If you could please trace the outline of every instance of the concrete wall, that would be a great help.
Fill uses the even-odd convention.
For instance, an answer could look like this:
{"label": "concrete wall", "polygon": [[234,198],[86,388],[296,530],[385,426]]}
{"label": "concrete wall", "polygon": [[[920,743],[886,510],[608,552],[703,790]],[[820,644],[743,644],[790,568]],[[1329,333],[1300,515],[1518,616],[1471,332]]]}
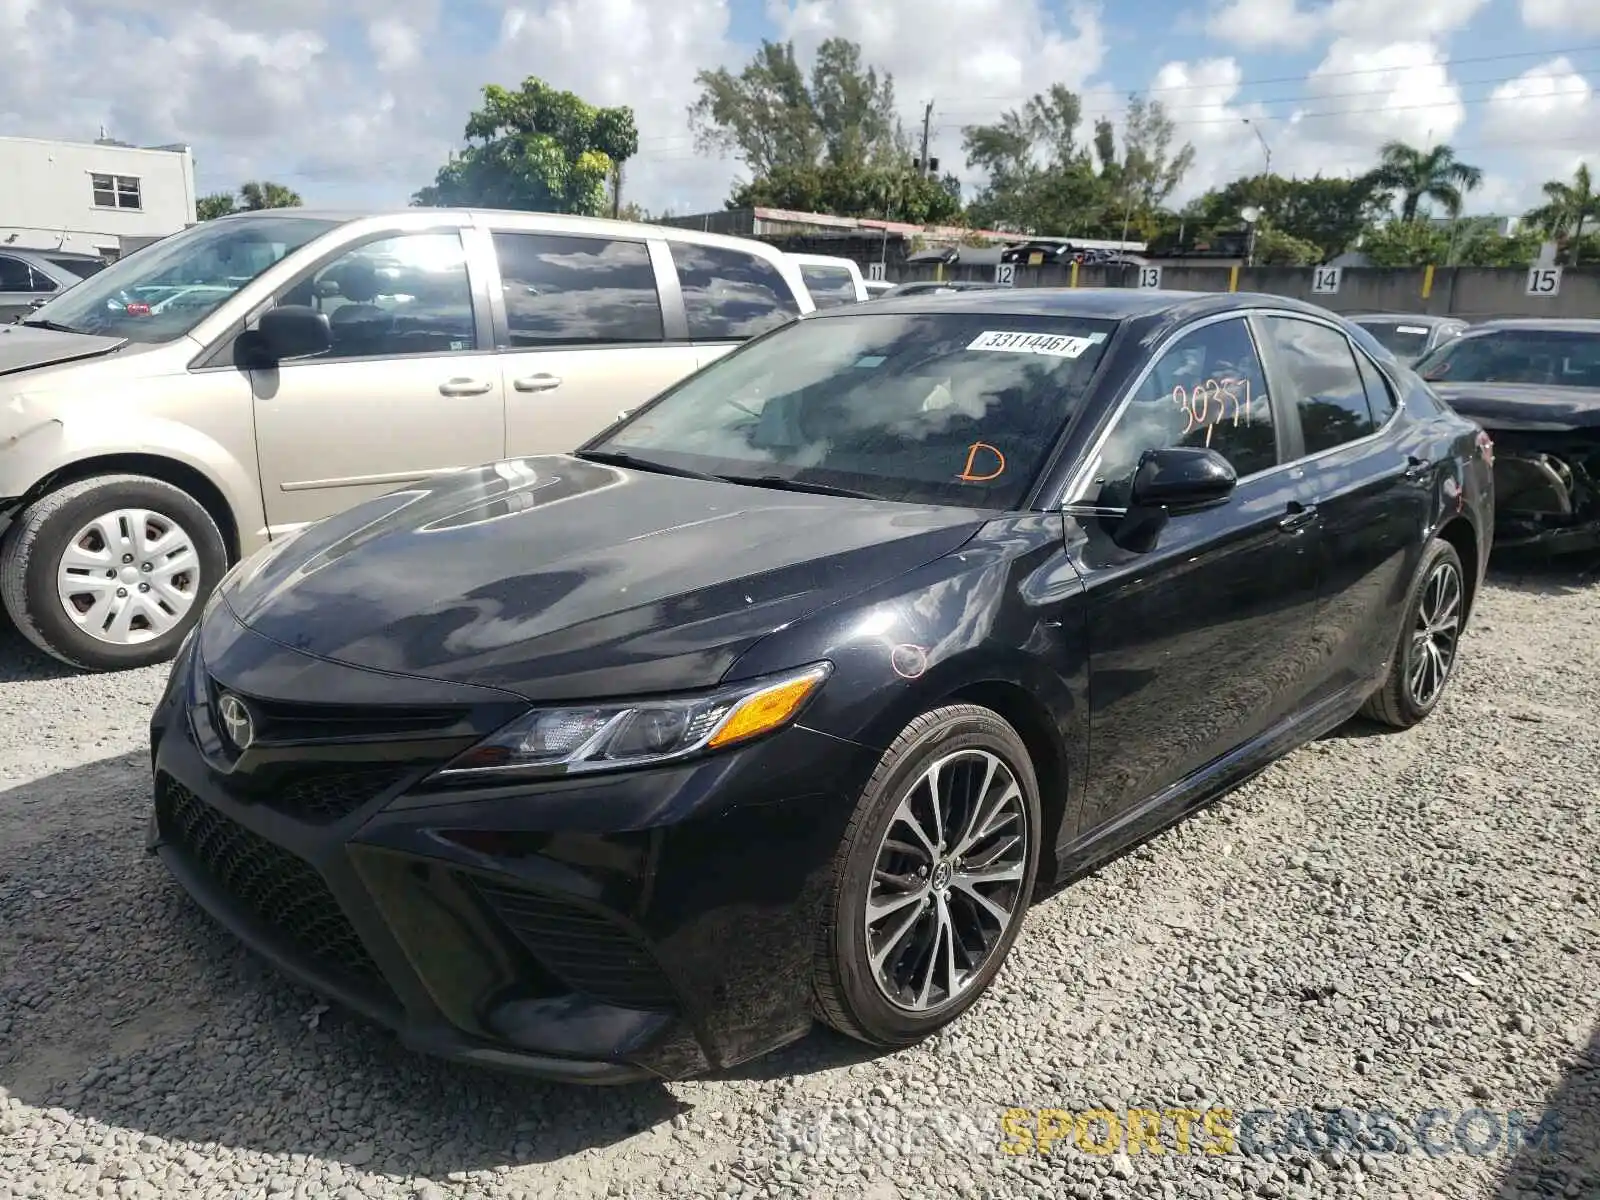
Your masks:
{"label": "concrete wall", "polygon": [[[60,249],[90,253],[120,249],[122,237],[153,238],[177,232],[196,219],[193,156],[185,149],[148,149],[22,138],[0,138],[0,243],[23,248]],[[90,178],[92,174],[131,176],[140,180],[141,207],[137,209],[95,207]]]}
{"label": "concrete wall", "polygon": [[[1600,266],[1564,269],[1558,296],[1527,296],[1528,269],[1435,268],[1430,282],[1423,269],[1344,268],[1337,294],[1313,294],[1314,268],[1239,267],[1235,289],[1299,298],[1342,313],[1381,311],[1416,312],[1460,316],[1469,320],[1516,316],[1600,318],[1600,270]],[[1162,267],[1161,287],[1172,290],[1228,291],[1234,283],[1231,268],[1183,265]],[[1139,271],[1135,267],[1079,267],[1077,287],[1138,287]],[[1014,287],[1071,287],[1071,268],[1058,266],[1015,268]],[[936,278],[935,268],[888,264],[886,277],[896,282]],[[945,269],[943,278],[992,280],[995,269],[958,266]]]}

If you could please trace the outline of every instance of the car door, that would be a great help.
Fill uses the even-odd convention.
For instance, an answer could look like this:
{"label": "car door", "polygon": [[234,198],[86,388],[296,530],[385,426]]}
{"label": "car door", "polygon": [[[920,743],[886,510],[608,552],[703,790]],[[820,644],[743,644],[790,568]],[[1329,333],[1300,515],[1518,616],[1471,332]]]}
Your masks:
{"label": "car door", "polygon": [[1304,457],[1298,462],[1323,528],[1318,548],[1319,599],[1310,644],[1317,657],[1320,693],[1332,694],[1380,676],[1399,632],[1396,623],[1420,553],[1432,506],[1433,482],[1442,464],[1429,463],[1424,440],[1405,436],[1414,428],[1399,419],[1393,386],[1379,368],[1340,328],[1309,316],[1264,313],[1255,318],[1269,376],[1296,429]]}
{"label": "car door", "polygon": [[328,315],[333,345],[325,354],[250,371],[264,504],[270,531],[276,534],[433,475],[494,460],[505,454],[505,417],[499,366],[492,353],[486,294],[473,286],[460,231],[452,228],[375,235],[340,250],[280,293],[277,302],[311,305]]}
{"label": "car door", "polygon": [[729,247],[674,240],[668,244],[684,307],[688,337],[695,348],[699,365],[704,366],[750,338],[798,316],[802,310],[788,281],[772,262],[753,253]]}
{"label": "car door", "polygon": [[[1304,650],[1316,605],[1317,518],[1304,510],[1300,484],[1279,466],[1291,454],[1278,400],[1270,393],[1251,330],[1242,315],[1199,322],[1161,348],[1068,492],[1068,535],[1086,590],[1089,657],[1090,767],[1080,828],[1085,834],[1243,745],[1289,717],[1304,703],[1308,685]],[[1171,514],[1152,545],[1125,545],[1132,478],[1144,451],[1174,446],[1210,446],[1229,460],[1240,479],[1231,500],[1208,510]]]}
{"label": "car door", "polygon": [[621,411],[632,410],[697,368],[697,356],[685,337],[680,313],[674,322],[663,299],[662,274],[672,281],[664,245],[638,237],[584,235],[500,227],[487,232],[498,277],[492,281],[499,364],[506,397],[506,438],[509,455],[569,452],[615,421]]}

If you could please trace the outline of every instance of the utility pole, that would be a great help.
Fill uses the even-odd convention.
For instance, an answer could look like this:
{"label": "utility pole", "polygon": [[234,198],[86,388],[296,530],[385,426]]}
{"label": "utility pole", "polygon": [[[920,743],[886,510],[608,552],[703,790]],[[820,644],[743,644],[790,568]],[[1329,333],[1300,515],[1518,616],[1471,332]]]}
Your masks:
{"label": "utility pole", "polygon": [[934,107],[934,103],[931,99],[927,104],[925,109],[922,135],[921,152],[919,163],[919,173],[923,175],[928,174],[931,127],[931,119]]}

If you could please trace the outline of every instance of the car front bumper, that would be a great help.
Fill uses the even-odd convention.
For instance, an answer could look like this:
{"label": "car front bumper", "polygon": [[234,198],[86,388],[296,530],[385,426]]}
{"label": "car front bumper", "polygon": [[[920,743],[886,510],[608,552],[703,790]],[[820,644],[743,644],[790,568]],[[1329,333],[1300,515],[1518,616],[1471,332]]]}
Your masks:
{"label": "car front bumper", "polygon": [[740,751],[674,767],[470,791],[426,792],[418,784],[459,749],[504,721],[508,703],[464,688],[451,736],[315,740],[261,745],[229,759],[209,714],[218,684],[278,711],[309,694],[380,729],[394,712],[381,703],[349,708],[407,683],[306,657],[250,633],[224,612],[211,616],[174,665],[171,683],[150,724],[155,797],[147,843],[201,907],[286,975],[393,1030],[412,1048],[450,1059],[573,1082],[606,1083],[690,1076],[740,1063],[803,1035],[812,1026],[811,959],[832,863],[859,788],[870,774],[877,752],[797,726]]}

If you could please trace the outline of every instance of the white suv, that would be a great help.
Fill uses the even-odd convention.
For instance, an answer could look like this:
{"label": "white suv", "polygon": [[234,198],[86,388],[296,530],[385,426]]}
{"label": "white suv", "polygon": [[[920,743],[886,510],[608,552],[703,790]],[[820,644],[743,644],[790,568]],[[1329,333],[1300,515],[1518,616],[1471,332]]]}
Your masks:
{"label": "white suv", "polygon": [[19,629],[39,647],[71,664],[98,669],[141,665],[170,658],[227,566],[271,539],[378,494],[449,471],[510,457],[571,450],[631,409],[753,335],[815,308],[795,263],[762,243],[680,229],[545,214],[417,209],[354,218],[297,209],[247,213],[206,222],[134,252],[0,333],[0,594]]}

